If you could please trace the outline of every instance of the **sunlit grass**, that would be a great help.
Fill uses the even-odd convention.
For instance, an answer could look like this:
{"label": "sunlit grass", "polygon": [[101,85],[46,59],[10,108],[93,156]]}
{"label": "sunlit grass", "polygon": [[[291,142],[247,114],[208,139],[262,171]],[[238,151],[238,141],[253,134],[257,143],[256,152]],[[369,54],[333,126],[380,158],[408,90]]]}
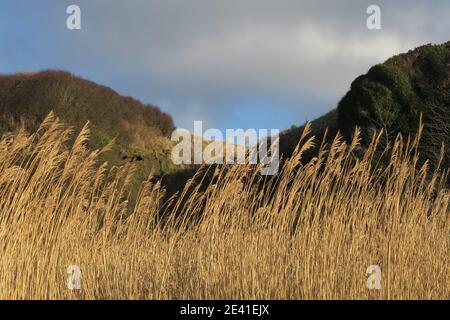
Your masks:
{"label": "sunlit grass", "polygon": [[[22,133],[2,139],[0,146],[0,299],[63,299],[448,299],[450,290],[449,263],[449,190],[445,188],[446,172],[438,167],[435,172],[428,172],[427,165],[418,168],[417,139],[404,141],[399,137],[383,155],[384,161],[378,161],[377,137],[361,158],[354,154],[359,142],[357,131],[353,143],[347,144],[338,136],[331,145],[324,145],[315,159],[301,165],[302,154],[314,144],[308,135],[308,126],[293,157],[287,160],[276,177],[263,182],[257,166],[243,165],[215,168],[213,183],[203,190],[193,181],[186,187],[184,196],[174,197],[169,205],[164,202],[164,191],[158,183],[144,182],[137,201],[129,199],[127,186],[132,182],[133,166],[129,165],[109,170],[97,163],[99,153],[108,149],[91,152],[85,146],[90,133],[87,125],[72,146],[68,147],[72,133],[51,114],[34,135]],[[382,290],[368,290],[366,270],[369,265],[379,265],[382,271]],[[72,291],[67,288],[68,265],[78,265],[82,273],[82,291]]]}

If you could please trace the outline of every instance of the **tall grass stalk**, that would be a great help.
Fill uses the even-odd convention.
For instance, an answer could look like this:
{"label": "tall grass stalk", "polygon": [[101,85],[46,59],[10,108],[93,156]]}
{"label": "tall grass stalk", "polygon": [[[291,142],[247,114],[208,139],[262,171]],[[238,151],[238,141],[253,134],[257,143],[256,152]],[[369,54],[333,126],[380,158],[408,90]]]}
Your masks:
{"label": "tall grass stalk", "polygon": [[[130,165],[108,169],[106,164],[98,165],[98,155],[109,150],[89,151],[86,146],[90,131],[88,123],[73,143],[69,143],[73,134],[51,113],[36,133],[29,135],[22,131],[0,141],[0,299],[450,299],[449,254],[450,250],[449,191],[445,186],[448,171],[437,164],[430,173],[427,162],[419,167],[418,138],[404,139],[400,136],[382,152],[377,151],[379,136],[375,136],[372,143],[362,156],[358,155],[359,130],[350,144],[338,136],[331,145],[323,143],[317,156],[306,164],[301,155],[314,144],[307,127],[293,156],[285,161],[279,175],[264,181],[259,175],[259,166],[241,165],[210,169],[215,178],[204,190],[195,178],[188,183],[183,194],[166,203],[163,188],[150,177],[143,183],[137,199],[130,199],[129,186],[133,179],[134,167]],[[67,289],[68,265],[79,265],[82,275],[82,291]],[[382,278],[380,290],[368,290],[366,270],[369,265],[380,265]]]}

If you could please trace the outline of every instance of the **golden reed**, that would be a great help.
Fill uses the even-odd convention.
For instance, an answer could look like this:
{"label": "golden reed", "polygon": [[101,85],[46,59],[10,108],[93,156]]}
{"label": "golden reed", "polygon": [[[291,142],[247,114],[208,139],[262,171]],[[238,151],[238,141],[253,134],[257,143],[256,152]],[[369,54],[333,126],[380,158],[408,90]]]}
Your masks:
{"label": "golden reed", "polygon": [[[418,165],[418,138],[403,140],[400,135],[383,153],[377,152],[379,134],[362,156],[355,157],[359,142],[359,130],[349,145],[338,135],[331,145],[323,144],[317,156],[307,163],[302,162],[302,154],[314,144],[307,127],[293,156],[285,161],[276,178],[261,181],[258,166],[240,165],[212,169],[215,177],[205,190],[192,180],[180,196],[170,199],[170,205],[164,203],[164,191],[158,182],[144,181],[136,200],[130,200],[129,188],[134,170],[133,165],[111,168],[97,163],[99,154],[108,150],[89,151],[86,146],[89,136],[89,125],[85,126],[74,142],[70,144],[72,133],[51,113],[36,133],[29,135],[22,131],[3,138],[0,143],[0,299],[449,299],[450,286],[449,253],[450,244],[449,191],[445,186],[447,171],[436,165],[431,173],[427,163]],[[381,290],[368,290],[366,270],[369,265],[379,265],[381,272]],[[82,290],[69,290],[67,286],[67,268],[71,265],[80,266]],[[161,211],[167,219],[160,221]],[[198,217],[194,223],[190,217]]]}

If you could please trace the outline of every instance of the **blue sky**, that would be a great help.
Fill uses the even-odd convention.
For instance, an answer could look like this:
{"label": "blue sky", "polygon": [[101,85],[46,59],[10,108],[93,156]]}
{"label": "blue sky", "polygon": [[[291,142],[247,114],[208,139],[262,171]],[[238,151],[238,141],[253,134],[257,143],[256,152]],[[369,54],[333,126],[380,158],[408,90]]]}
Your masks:
{"label": "blue sky", "polygon": [[[0,73],[8,73],[54,69],[63,69],[82,77],[111,87],[121,94],[133,96],[143,102],[156,105],[173,116],[177,126],[192,130],[193,120],[204,120],[204,127],[227,128],[270,128],[282,129],[301,124],[331,110],[345,93],[356,76],[366,72],[371,65],[382,62],[391,55],[403,52],[425,43],[440,43],[450,40],[450,1],[381,1],[347,0],[338,1],[264,0],[126,0],[0,0]],[[366,8],[371,4],[378,4],[382,11],[382,30],[370,32],[366,27]],[[71,31],[66,28],[66,8],[72,4],[80,5],[82,14],[82,30]]]}

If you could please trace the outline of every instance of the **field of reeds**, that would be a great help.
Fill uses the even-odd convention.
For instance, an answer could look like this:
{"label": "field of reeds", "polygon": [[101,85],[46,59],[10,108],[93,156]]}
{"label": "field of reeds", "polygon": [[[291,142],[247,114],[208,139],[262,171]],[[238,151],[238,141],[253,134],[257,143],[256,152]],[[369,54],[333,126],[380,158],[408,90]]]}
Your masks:
{"label": "field of reeds", "polygon": [[[418,137],[409,139],[398,137],[384,151],[377,148],[379,136],[375,136],[370,147],[360,154],[358,131],[351,143],[345,143],[338,135],[332,144],[324,144],[316,157],[305,163],[301,155],[315,143],[308,135],[308,125],[293,157],[284,162],[279,174],[272,179],[262,180],[258,166],[244,165],[210,168],[214,177],[206,188],[201,188],[198,177],[186,186],[185,193],[166,201],[163,188],[151,177],[143,183],[138,196],[133,198],[129,191],[134,169],[132,164],[108,169],[97,161],[99,154],[109,150],[89,151],[86,146],[90,130],[87,124],[72,144],[74,133],[50,114],[37,132],[29,135],[24,132],[2,137],[0,146],[0,299],[450,299],[449,254],[450,250],[449,191],[446,187],[447,169],[418,160]],[[367,289],[367,267],[376,264],[381,268],[381,290]],[[81,269],[81,290],[68,290],[68,268],[73,264]]]}

